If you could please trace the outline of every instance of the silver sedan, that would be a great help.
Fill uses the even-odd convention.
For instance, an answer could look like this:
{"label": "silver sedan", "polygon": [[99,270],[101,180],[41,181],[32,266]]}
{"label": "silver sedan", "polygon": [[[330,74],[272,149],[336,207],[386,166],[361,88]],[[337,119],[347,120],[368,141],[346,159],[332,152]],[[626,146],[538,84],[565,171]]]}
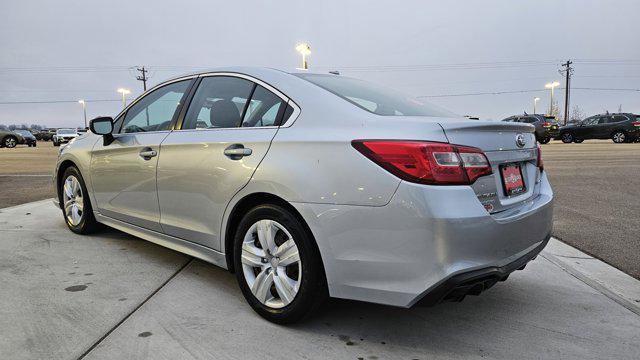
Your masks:
{"label": "silver sedan", "polygon": [[171,79],[146,92],[114,118],[104,117],[91,120],[91,133],[76,138],[61,150],[54,176],[57,200],[69,229],[82,235],[96,230],[101,223],[233,271],[249,304],[260,315],[276,323],[294,322],[313,312],[328,296],[406,307],[463,299],[466,295],[477,295],[525,265],[545,247],[551,233],[553,196],[531,125],[467,120],[419,100],[363,81],[334,74],[293,73],[261,68],[228,68]]}

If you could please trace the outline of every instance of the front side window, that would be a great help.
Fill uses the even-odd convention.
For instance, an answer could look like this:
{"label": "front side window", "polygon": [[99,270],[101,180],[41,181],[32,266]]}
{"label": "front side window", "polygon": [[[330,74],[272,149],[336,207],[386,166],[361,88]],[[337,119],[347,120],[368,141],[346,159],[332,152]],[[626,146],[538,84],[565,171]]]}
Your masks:
{"label": "front side window", "polygon": [[236,128],[240,126],[243,113],[254,86],[254,83],[248,80],[236,77],[222,76],[213,76],[203,78],[192,100],[184,120],[182,129]]}
{"label": "front side window", "polygon": [[448,111],[413,97],[378,86],[362,80],[340,76],[319,74],[296,74],[297,76],[306,80],[348,101],[358,107],[375,114],[386,116],[425,116],[448,117],[456,117],[456,115]]}
{"label": "front side window", "polygon": [[121,133],[133,133],[168,130],[173,120],[177,115],[180,104],[189,86],[191,80],[184,80],[164,86],[148,94],[129,109],[126,114],[121,129]]}
{"label": "front side window", "polygon": [[582,124],[585,125],[593,125],[598,123],[599,118],[597,117],[591,117],[593,118],[588,118],[583,121]]}

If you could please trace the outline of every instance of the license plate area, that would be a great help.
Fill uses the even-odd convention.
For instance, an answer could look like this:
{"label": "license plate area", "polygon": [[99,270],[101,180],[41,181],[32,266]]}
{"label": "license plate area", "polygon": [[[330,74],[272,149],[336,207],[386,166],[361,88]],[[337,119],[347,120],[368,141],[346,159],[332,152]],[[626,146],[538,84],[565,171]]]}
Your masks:
{"label": "license plate area", "polygon": [[521,165],[517,163],[512,163],[508,164],[500,165],[500,171],[502,179],[503,189],[506,196],[514,196],[519,195],[526,192],[526,188],[522,172]]}

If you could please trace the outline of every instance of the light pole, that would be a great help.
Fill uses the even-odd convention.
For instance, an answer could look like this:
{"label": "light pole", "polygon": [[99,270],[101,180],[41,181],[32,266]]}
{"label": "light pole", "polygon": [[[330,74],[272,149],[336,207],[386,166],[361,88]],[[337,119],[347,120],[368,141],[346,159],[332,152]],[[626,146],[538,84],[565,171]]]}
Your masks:
{"label": "light pole", "polygon": [[308,69],[307,59],[306,61],[306,56],[311,54],[311,50],[309,44],[305,43],[302,43],[297,45],[295,49],[302,55],[302,67],[303,71]]}
{"label": "light pole", "polygon": [[131,93],[131,91],[127,89],[124,88],[120,88],[116,91],[122,94],[122,98],[123,108],[127,107],[126,106],[126,95]]}
{"label": "light pole", "polygon": [[85,130],[87,127],[87,117],[86,108],[86,104],[85,100],[82,99],[77,102],[82,105],[84,116],[84,124]]}
{"label": "light pole", "polygon": [[553,110],[553,100],[554,88],[560,85],[561,84],[557,81],[553,81],[553,82],[545,84],[545,88],[551,89],[550,90],[550,98],[549,115],[554,115],[552,114]]}
{"label": "light pole", "polygon": [[536,108],[537,102],[541,99],[538,97],[534,97],[533,110],[533,114],[536,114]]}

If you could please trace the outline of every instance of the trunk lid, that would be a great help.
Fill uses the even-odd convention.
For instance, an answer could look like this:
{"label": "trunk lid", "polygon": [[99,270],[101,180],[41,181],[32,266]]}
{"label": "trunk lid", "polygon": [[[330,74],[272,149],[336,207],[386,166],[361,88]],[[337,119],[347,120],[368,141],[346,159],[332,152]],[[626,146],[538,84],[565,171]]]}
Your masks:
{"label": "trunk lid", "polygon": [[[452,144],[471,146],[482,149],[486,155],[491,165],[493,174],[479,178],[471,185],[479,200],[490,213],[494,213],[507,210],[520,205],[537,194],[540,190],[535,186],[539,184],[540,174],[537,167],[537,145],[534,132],[534,126],[524,123],[517,123],[507,122],[451,120],[439,122],[448,140]],[[525,189],[521,193],[508,195],[501,170],[507,165],[518,165]]]}

